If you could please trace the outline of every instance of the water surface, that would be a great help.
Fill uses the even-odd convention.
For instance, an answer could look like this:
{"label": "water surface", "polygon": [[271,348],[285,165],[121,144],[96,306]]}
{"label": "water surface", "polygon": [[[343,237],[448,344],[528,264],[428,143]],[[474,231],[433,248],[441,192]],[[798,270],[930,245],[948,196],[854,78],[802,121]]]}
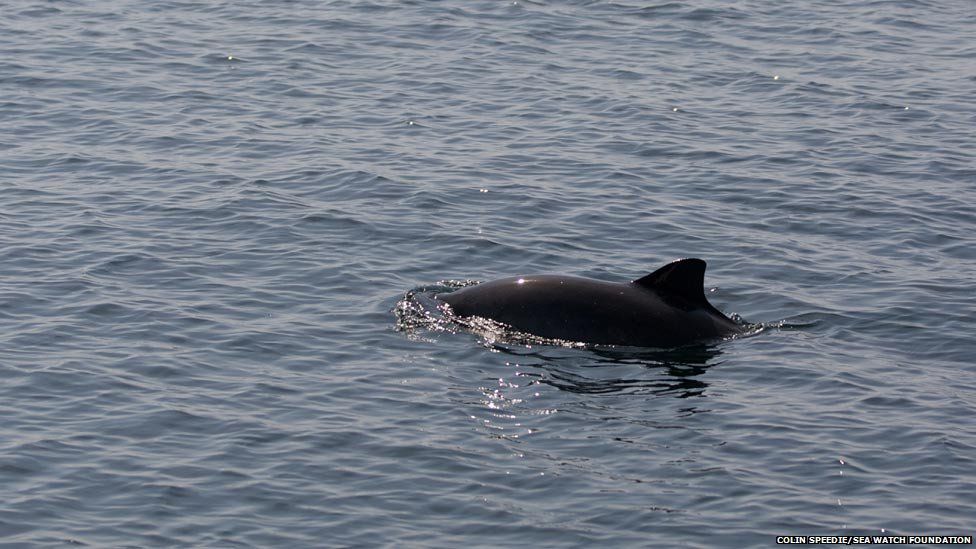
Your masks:
{"label": "water surface", "polygon": [[[976,510],[976,389],[973,361],[976,201],[976,8],[968,1],[725,2],[525,1],[210,3],[6,2],[0,22],[0,277],[0,538],[6,546],[220,547],[765,546],[788,534],[972,534]],[[612,350],[493,342],[465,331],[397,328],[395,309],[407,293],[450,281],[550,272],[620,281],[635,279],[678,257],[704,257],[709,301],[767,329],[753,337],[679,350]]]}

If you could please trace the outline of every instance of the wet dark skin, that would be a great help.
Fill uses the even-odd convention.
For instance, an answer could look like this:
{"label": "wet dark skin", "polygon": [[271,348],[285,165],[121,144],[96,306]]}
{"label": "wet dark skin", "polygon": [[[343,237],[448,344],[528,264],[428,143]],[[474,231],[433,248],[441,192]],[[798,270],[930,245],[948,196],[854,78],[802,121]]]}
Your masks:
{"label": "wet dark skin", "polygon": [[471,286],[436,296],[448,304],[455,315],[462,317],[483,317],[504,323],[520,331],[544,338],[608,345],[652,347],[674,347],[699,341],[726,337],[744,332],[741,327],[712,306],[705,297],[703,284],[706,263],[699,259],[682,259],[669,264],[646,276],[632,282],[616,283],[578,277],[555,275],[531,275],[506,278]]}

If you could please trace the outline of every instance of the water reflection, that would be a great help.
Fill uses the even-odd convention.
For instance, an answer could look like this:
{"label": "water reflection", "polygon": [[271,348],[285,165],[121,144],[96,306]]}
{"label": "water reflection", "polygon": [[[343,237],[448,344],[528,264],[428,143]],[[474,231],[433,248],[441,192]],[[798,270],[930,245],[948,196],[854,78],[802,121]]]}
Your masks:
{"label": "water reflection", "polygon": [[721,364],[721,350],[718,344],[694,346],[672,349],[605,348],[571,349],[497,345],[492,345],[493,350],[513,356],[517,365],[534,367],[539,371],[534,374],[523,373],[537,378],[537,382],[573,393],[594,394],[629,393],[667,395],[679,398],[703,396],[708,384],[700,378],[709,368]]}

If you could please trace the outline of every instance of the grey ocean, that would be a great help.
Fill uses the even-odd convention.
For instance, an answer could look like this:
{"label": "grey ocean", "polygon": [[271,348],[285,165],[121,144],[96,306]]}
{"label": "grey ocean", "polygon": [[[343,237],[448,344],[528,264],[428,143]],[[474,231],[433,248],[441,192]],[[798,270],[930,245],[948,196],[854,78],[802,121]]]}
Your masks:
{"label": "grey ocean", "polygon": [[[779,535],[975,534],[976,513],[976,4],[970,0],[732,1],[430,1],[156,2],[67,0],[0,4],[0,546],[179,547],[769,547]],[[678,350],[587,348],[517,344],[425,322],[424,296],[446,282],[548,272],[626,282],[681,256],[705,258],[708,299],[721,310],[763,327],[757,335]]]}

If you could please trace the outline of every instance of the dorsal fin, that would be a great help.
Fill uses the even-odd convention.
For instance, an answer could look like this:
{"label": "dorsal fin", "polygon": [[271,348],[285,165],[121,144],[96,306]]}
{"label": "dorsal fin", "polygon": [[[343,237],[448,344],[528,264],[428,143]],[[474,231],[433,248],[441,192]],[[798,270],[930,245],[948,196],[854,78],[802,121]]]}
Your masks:
{"label": "dorsal fin", "polygon": [[704,292],[704,275],[706,267],[706,261],[695,258],[677,260],[662,267],[652,273],[634,281],[634,284],[659,292],[664,292],[672,296],[680,298],[690,303],[707,302]]}

